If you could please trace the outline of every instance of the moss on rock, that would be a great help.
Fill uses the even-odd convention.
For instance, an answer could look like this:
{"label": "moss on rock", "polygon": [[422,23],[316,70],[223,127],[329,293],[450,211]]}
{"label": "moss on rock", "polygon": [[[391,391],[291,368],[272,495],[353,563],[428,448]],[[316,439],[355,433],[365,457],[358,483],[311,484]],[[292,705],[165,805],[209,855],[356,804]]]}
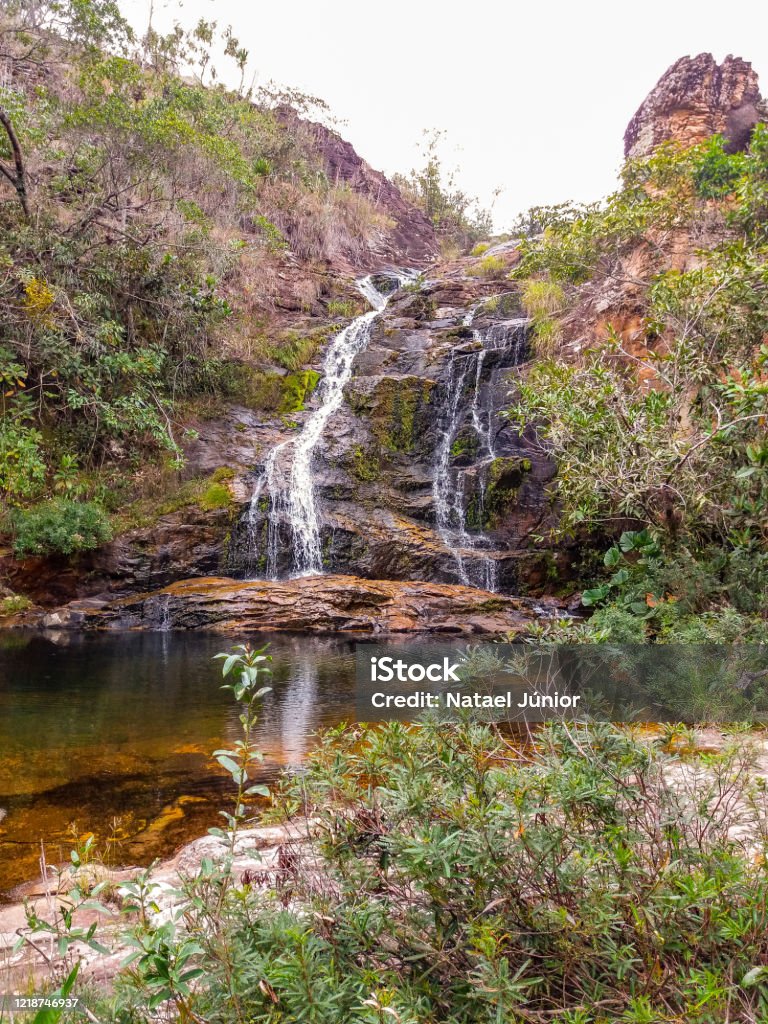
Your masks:
{"label": "moss on rock", "polygon": [[355,477],[362,482],[372,482],[379,478],[381,470],[379,452],[373,447],[366,449],[359,445],[353,450],[352,456],[353,460],[352,468],[352,472]]}
{"label": "moss on rock", "polygon": [[420,420],[430,402],[434,381],[415,376],[381,378],[372,393],[351,393],[350,404],[357,415],[369,420],[371,432],[382,448],[394,452],[408,453],[413,451],[418,440]]}
{"label": "moss on rock", "polygon": [[247,390],[246,399],[249,405],[259,410],[284,415],[304,410],[306,400],[310,397],[321,378],[321,374],[311,368],[284,374],[274,371],[260,371],[255,373]]}
{"label": "moss on rock", "polygon": [[481,528],[498,526],[505,516],[510,513],[517,499],[518,492],[526,473],[530,472],[532,465],[530,459],[518,457],[501,457],[493,460],[489,468],[482,514],[477,516],[484,521],[479,524]]}

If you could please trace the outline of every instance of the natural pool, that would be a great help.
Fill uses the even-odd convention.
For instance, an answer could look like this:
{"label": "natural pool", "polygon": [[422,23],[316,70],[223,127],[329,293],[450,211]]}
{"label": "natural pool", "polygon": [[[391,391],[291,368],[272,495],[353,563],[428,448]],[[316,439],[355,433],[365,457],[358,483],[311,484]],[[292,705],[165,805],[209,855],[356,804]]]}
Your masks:
{"label": "natural pool", "polygon": [[[211,634],[166,632],[104,635],[36,634],[0,634],[0,900],[13,887],[38,875],[41,840],[50,863],[68,860],[74,834],[95,832],[100,847],[114,864],[149,863],[214,825],[231,781],[210,759],[210,752],[238,735],[237,711],[230,694],[221,689],[220,665],[211,658],[231,645],[229,639]],[[269,641],[273,662],[272,692],[264,699],[257,740],[265,753],[264,778],[269,779],[284,765],[300,764],[317,730],[354,717],[354,644],[336,639],[261,635],[246,638],[256,647]]]}

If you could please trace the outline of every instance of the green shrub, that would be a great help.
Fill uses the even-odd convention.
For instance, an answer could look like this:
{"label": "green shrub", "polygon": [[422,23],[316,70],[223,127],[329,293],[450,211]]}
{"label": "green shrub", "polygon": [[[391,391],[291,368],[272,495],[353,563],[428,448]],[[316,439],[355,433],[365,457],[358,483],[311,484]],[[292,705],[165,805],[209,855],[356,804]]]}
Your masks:
{"label": "green shrub", "polygon": [[17,614],[25,611],[32,607],[33,602],[28,597],[21,595],[16,594],[6,597],[0,600],[0,616],[8,616]]}
{"label": "green shrub", "polygon": [[467,273],[473,276],[481,277],[487,279],[497,279],[503,277],[507,269],[504,259],[499,256],[489,255],[468,269]]}
{"label": "green shrub", "polygon": [[0,496],[12,502],[16,500],[33,497],[39,494],[44,484],[46,476],[46,465],[42,445],[42,433],[36,429],[10,420],[0,423]]}
{"label": "green shrub", "polygon": [[200,502],[201,508],[208,511],[230,507],[233,503],[232,495],[228,486],[225,483],[213,481],[201,495]]}
{"label": "green shrub", "polygon": [[487,252],[490,247],[490,244],[486,242],[478,242],[472,249],[469,256],[475,257],[479,257],[483,255]]}
{"label": "green shrub", "polygon": [[32,555],[71,554],[95,548],[111,540],[112,532],[108,517],[101,506],[94,502],[79,502],[58,497],[27,509],[17,509],[10,514],[14,535],[14,552],[18,558]]}
{"label": "green shrub", "polygon": [[[768,1001],[762,979],[768,950],[768,876],[760,856],[752,858],[731,836],[735,806],[745,807],[758,842],[766,823],[765,803],[750,793],[751,753],[733,744],[699,762],[678,788],[668,778],[681,767],[666,735],[642,743],[612,726],[546,728],[530,740],[521,758],[497,731],[476,724],[387,724],[379,728],[341,728],[326,735],[300,776],[287,777],[273,799],[284,814],[306,814],[317,845],[315,852],[287,846],[276,871],[263,886],[249,877],[237,885],[228,866],[208,862],[185,884],[189,901],[175,924],[137,928],[135,943],[141,957],[119,985],[125,1005],[143,1006],[158,992],[189,1010],[188,1019],[261,1024],[379,1024],[389,1020],[403,1024],[487,1024],[491,1022],[646,1022],[683,1019],[690,1024],[712,1024],[727,1019],[739,1024],[764,1019]],[[180,962],[198,978],[193,989],[180,983]]]}
{"label": "green shrub", "polygon": [[327,311],[330,316],[338,318],[350,318],[354,316],[358,309],[358,304],[351,300],[338,300],[334,299],[327,302]]}
{"label": "green shrub", "polygon": [[720,198],[732,193],[745,168],[745,157],[743,153],[726,153],[725,148],[725,139],[719,135],[715,135],[701,149],[700,154],[694,159],[693,170],[693,178],[697,192],[702,198]]}
{"label": "green shrub", "polygon": [[558,317],[565,309],[566,300],[564,291],[560,284],[550,280],[532,279],[525,282],[522,288],[521,301],[526,314],[530,316],[535,349],[538,356],[545,357],[553,355],[562,336],[562,330]]}

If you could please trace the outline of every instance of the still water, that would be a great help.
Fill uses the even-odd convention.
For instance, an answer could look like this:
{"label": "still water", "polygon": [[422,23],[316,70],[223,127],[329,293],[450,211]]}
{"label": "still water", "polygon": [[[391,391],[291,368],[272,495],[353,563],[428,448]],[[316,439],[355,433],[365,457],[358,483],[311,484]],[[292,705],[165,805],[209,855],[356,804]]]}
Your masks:
{"label": "still water", "polygon": [[[92,831],[109,860],[116,864],[144,864],[169,853],[216,823],[231,781],[210,759],[210,752],[238,737],[238,711],[228,692],[221,689],[220,664],[211,658],[229,645],[227,639],[215,635],[165,632],[112,635],[7,635],[0,637],[0,901],[15,885],[37,876],[41,839],[50,862],[67,860],[74,835]],[[283,766],[300,764],[319,729],[354,718],[354,644],[333,639],[272,635],[247,638],[256,647],[269,641],[273,659],[272,691],[264,700],[257,740],[265,754],[264,777],[268,782]]]}

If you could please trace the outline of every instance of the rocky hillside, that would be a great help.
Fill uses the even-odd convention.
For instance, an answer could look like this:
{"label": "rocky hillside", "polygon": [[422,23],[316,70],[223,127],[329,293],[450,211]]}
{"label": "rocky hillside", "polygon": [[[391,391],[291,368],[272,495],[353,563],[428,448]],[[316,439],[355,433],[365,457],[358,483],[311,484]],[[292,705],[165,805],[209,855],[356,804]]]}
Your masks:
{"label": "rocky hillside", "polygon": [[[279,581],[306,571],[359,580],[353,621],[378,600],[375,581],[422,584],[426,609],[430,584],[485,592],[558,598],[572,608],[584,586],[587,607],[617,595],[631,636],[689,614],[747,616],[759,611],[757,597],[731,606],[731,579],[747,543],[762,565],[762,541],[750,521],[760,475],[742,462],[762,458],[757,443],[762,373],[760,341],[765,334],[762,100],[750,65],[730,57],[719,67],[708,54],[677,61],[648,96],[626,129],[627,163],[619,191],[601,206],[534,211],[543,231],[521,239],[486,245],[452,262],[425,262],[435,247],[430,223],[332,131],[280,105],[268,116],[335,189],[343,188],[383,216],[370,233],[326,253],[323,273],[336,282],[330,291],[294,309],[285,297],[305,274],[319,274],[285,208],[273,208],[271,222],[287,244],[271,255],[281,296],[259,328],[267,338],[237,359],[239,386],[204,407],[190,403],[184,411],[183,468],[162,475],[139,469],[157,495],[134,495],[112,519],[116,536],[74,556],[15,545],[0,562],[11,589],[45,606],[87,600],[56,616],[72,625],[122,622],[121,595],[139,593],[130,614],[150,626],[201,623],[207,601],[229,586],[218,579],[176,592],[177,581],[205,577]],[[322,619],[324,602],[311,574],[293,582]],[[257,319],[243,306],[226,344],[252,331]],[[756,389],[738,400],[724,386],[736,369]],[[604,564],[619,571],[602,580],[603,553],[619,535]],[[359,294],[350,278],[375,270]],[[735,425],[720,437],[712,415]],[[492,611],[496,598],[486,593],[479,611]],[[691,578],[701,588],[691,599],[683,593]],[[284,592],[265,583],[259,594]]]}

